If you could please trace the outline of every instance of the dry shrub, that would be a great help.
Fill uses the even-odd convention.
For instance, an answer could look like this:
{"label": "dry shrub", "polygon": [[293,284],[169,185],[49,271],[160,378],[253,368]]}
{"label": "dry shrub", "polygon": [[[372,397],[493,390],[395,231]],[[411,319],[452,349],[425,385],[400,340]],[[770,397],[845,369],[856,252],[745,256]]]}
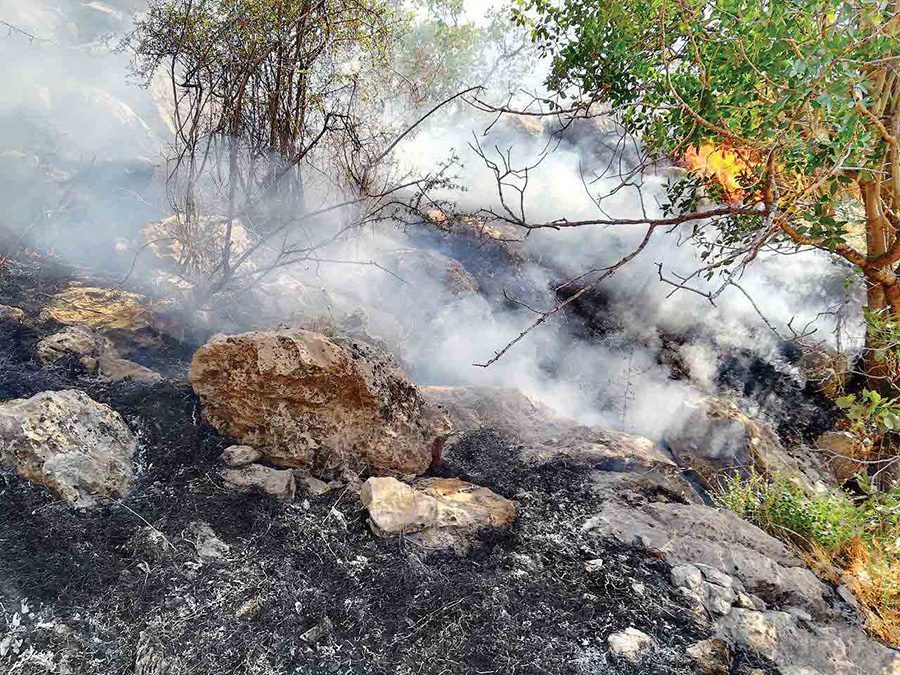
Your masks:
{"label": "dry shrub", "polygon": [[866,619],[867,628],[871,633],[887,643],[895,646],[900,644],[900,556],[895,546],[878,542],[867,542],[860,539],[855,541],[846,553],[844,581],[855,596]]}

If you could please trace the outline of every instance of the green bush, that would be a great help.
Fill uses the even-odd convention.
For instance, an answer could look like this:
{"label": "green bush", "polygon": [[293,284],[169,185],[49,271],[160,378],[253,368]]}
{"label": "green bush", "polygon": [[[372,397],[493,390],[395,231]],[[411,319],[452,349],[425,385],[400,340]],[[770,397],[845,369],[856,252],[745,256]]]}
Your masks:
{"label": "green bush", "polygon": [[736,474],[723,482],[721,491],[717,496],[718,502],[744,519],[752,522],[773,535],[807,549],[820,548],[835,554],[856,538],[865,536],[866,517],[849,496],[842,493],[813,494],[788,481],[780,479],[769,480],[755,472],[745,479]]}
{"label": "green bush", "polygon": [[724,480],[716,497],[719,504],[778,538],[797,547],[805,556],[811,568],[824,578],[847,585],[856,596],[865,615],[868,629],[873,635],[894,646],[900,645],[900,487],[884,493],[864,474],[858,474],[855,479],[863,494],[856,499],[843,492],[812,493],[777,476],[771,480],[753,472],[748,478],[742,478],[737,474]]}

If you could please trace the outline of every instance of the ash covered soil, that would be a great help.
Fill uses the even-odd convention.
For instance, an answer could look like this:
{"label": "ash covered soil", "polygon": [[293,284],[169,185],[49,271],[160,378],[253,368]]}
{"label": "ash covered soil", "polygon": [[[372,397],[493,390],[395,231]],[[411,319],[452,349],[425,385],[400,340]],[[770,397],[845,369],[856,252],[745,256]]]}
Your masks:
{"label": "ash covered soil", "polygon": [[[691,673],[684,648],[710,634],[697,625],[670,581],[669,564],[643,551],[582,534],[580,527],[601,506],[594,473],[564,462],[536,465],[524,461],[515,442],[489,430],[468,433],[446,453],[441,474],[474,481],[519,502],[517,522],[507,533],[481,537],[480,546],[466,556],[426,551],[402,539],[384,540],[373,537],[357,496],[349,487],[318,496],[300,496],[290,505],[264,494],[233,492],[222,483],[218,456],[230,441],[202,422],[199,402],[188,385],[175,379],[154,385],[104,382],[86,375],[73,363],[41,368],[33,360],[35,343],[54,328],[0,323],[0,400],[29,396],[41,391],[77,388],[118,411],[139,437],[139,476],[128,498],[79,511],[10,472],[0,472],[0,634],[9,638],[0,673],[177,675],[183,673],[582,673],[610,674]],[[54,282],[33,264],[7,266],[0,281],[0,303],[18,304],[34,320]],[[607,636],[632,626],[654,637],[656,650],[637,667],[608,652]],[[218,560],[201,559],[189,533],[198,520],[207,523],[230,549]],[[174,348],[143,356],[173,373],[185,372],[188,349]],[[757,657],[738,650],[731,673],[775,672]],[[648,484],[645,500],[677,501],[681,498]],[[602,559],[599,570],[585,562]]]}

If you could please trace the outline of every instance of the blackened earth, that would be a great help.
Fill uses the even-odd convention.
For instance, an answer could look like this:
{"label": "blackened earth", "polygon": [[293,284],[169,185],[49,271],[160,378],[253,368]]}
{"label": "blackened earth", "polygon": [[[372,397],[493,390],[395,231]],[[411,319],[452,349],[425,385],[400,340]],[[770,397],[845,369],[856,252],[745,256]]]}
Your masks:
{"label": "blackened earth", "polygon": [[[78,512],[12,472],[0,471],[0,636],[14,636],[13,648],[0,659],[0,672],[37,673],[170,675],[212,673],[367,673],[676,674],[693,672],[684,648],[710,635],[694,622],[669,581],[669,565],[643,551],[583,535],[579,527],[600,508],[592,473],[563,462],[539,465],[525,463],[515,442],[489,431],[471,432],[446,452],[442,474],[471,479],[519,502],[518,521],[507,533],[481,536],[480,546],[467,556],[425,551],[402,539],[382,540],[372,536],[357,496],[348,488],[286,504],[267,495],[228,490],[219,476],[218,456],[230,442],[201,421],[200,404],[187,384],[173,380],[154,385],[101,382],[72,363],[41,369],[33,360],[35,342],[55,326],[36,328],[0,324],[0,400],[29,396],[48,389],[78,388],[120,412],[140,438],[138,481],[127,498]],[[607,652],[607,636],[632,626],[653,636],[657,649],[638,667]],[[202,561],[184,531],[195,521],[206,521],[231,550],[221,561]],[[42,296],[27,292],[27,279],[6,277],[0,302],[20,304],[34,318]],[[746,674],[752,666],[775,671],[751,655],[739,652],[731,673]],[[180,356],[177,350],[145,355],[177,372]],[[332,629],[313,643],[301,636],[328,619]],[[604,562],[599,571],[589,572],[584,563],[599,558]],[[148,545],[147,533],[163,535],[164,545]]]}

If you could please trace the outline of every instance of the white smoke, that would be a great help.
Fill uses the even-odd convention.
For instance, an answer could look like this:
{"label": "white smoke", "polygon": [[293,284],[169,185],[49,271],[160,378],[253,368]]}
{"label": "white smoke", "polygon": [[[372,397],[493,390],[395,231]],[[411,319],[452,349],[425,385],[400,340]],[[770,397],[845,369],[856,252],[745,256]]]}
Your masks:
{"label": "white smoke", "polygon": [[[658,279],[657,262],[668,272],[690,273],[698,265],[697,249],[660,230],[638,258],[602,285],[614,329],[595,336],[586,335],[571,312],[559,312],[530,333],[489,368],[478,367],[533,324],[537,315],[523,306],[511,306],[497,290],[507,285],[528,291],[520,300],[542,311],[555,305],[554,284],[615,262],[645,234],[642,226],[537,231],[509,248],[520,256],[515,262],[494,258],[496,287],[490,295],[455,290],[446,277],[449,240],[423,234],[428,224],[413,224],[406,231],[387,225],[360,232],[318,252],[320,258],[345,262],[310,264],[284,271],[267,284],[279,319],[289,320],[294,312],[341,318],[361,306],[369,317],[369,331],[395,349],[419,384],[488,384],[515,387],[566,416],[658,439],[684,398],[697,389],[716,392],[717,357],[723,348],[746,348],[776,361],[779,342],[742,291],[730,287],[714,305],[688,292],[675,293]],[[0,18],[16,21],[40,39],[33,42],[19,35],[0,42],[0,56],[17,67],[4,69],[0,91],[0,152],[35,153],[22,128],[30,129],[69,164],[84,157],[157,163],[169,130],[152,94],[126,83],[127,58],[104,49],[98,39],[109,26],[121,27],[133,3],[71,3],[64,8],[0,0]],[[482,134],[489,120],[472,112],[450,119],[438,118],[398,148],[401,165],[425,171],[454,151],[460,154],[459,180],[467,191],[447,194],[462,210],[499,209],[494,176],[467,144],[477,137],[488,153],[495,145],[522,166],[535,160],[546,146],[547,136],[501,122],[486,136]],[[799,330],[818,317],[819,336],[827,341],[835,319],[816,316],[841,299],[847,271],[819,253],[790,256],[764,255],[739,281],[769,322],[785,335],[790,324]],[[595,136],[581,136],[579,144],[563,143],[530,173],[524,205],[530,221],[597,217],[598,210],[585,191],[580,171],[610,158]],[[151,205],[138,210],[135,198],[115,184],[80,222],[82,228],[114,228],[130,238],[149,217],[166,215],[159,175],[154,188],[137,197]],[[665,173],[645,178],[642,200],[636,189],[623,190],[602,204],[611,216],[660,215]],[[74,258],[88,252],[90,237],[80,228],[67,241]],[[410,266],[397,264],[404,251],[422,246],[430,246],[429,255]],[[488,251],[471,248],[463,264],[484,264]],[[669,357],[678,359],[692,380],[675,380]]]}

